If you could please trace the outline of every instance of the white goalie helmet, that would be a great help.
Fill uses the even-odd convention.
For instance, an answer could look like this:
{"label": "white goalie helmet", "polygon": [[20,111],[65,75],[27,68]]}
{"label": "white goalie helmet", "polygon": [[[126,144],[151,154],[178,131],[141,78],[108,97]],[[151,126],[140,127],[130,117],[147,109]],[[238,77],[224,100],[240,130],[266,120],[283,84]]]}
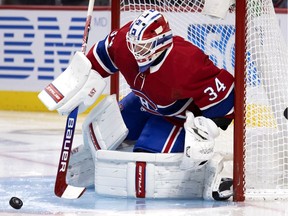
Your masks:
{"label": "white goalie helmet", "polygon": [[146,71],[153,62],[161,53],[172,45],[172,32],[169,26],[169,24],[165,17],[159,12],[151,9],[145,11],[137,18],[131,23],[129,31],[127,32],[126,39],[128,48],[134,56],[138,64],[140,73]]}

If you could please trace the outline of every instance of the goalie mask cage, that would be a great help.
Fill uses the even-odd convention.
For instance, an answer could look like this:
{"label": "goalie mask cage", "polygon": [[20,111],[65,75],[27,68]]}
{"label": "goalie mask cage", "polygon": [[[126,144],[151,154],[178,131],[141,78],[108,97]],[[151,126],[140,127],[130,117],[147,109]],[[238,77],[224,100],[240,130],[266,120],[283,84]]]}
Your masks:
{"label": "goalie mask cage", "polygon": [[[233,179],[234,201],[242,201],[246,199],[288,199],[288,124],[287,113],[284,112],[288,105],[288,89],[287,46],[281,33],[271,0],[256,0],[236,1],[236,7],[231,6],[225,18],[221,19],[205,14],[205,2],[201,0],[180,1],[158,0],[143,1],[135,0],[112,0],[112,30],[135,18],[143,11],[147,9],[156,9],[164,13],[168,20],[174,35],[180,35],[204,51],[217,66],[225,69],[235,75],[235,119],[232,125],[233,129],[230,135],[234,164]],[[117,93],[120,98],[126,95],[130,90],[122,77],[118,74],[111,79],[111,93]]]}

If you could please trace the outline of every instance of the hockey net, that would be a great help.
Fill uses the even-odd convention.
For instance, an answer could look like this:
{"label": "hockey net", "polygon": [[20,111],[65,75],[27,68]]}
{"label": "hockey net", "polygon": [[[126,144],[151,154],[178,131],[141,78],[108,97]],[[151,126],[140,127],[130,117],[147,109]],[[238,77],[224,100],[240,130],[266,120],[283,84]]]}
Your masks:
{"label": "hockey net", "polygon": [[[234,151],[234,155],[240,155],[234,163],[242,164],[235,173],[234,165],[234,181],[243,180],[243,184],[236,182],[239,187],[244,187],[239,190],[235,189],[235,193],[244,193],[234,195],[240,199],[288,199],[288,126],[287,111],[285,119],[284,111],[288,105],[288,63],[287,46],[281,34],[273,6],[272,0],[254,0],[246,1],[243,17],[245,25],[244,44],[235,44],[235,33],[237,26],[235,22],[235,5],[231,6],[226,16],[222,19],[207,14],[206,7],[204,0],[177,1],[161,0],[140,1],[136,0],[122,0],[120,4],[120,26],[137,17],[145,9],[156,9],[164,13],[169,22],[174,34],[182,36],[205,52],[218,67],[227,69],[230,73],[234,74],[235,64],[235,49],[241,46],[245,49],[243,61],[244,69],[244,86],[236,89],[236,93],[243,93],[244,97],[243,106],[243,132],[229,129],[220,136],[219,151],[229,149],[233,153],[233,138],[243,140],[243,148]],[[121,98],[130,92],[129,87],[120,74],[119,97]],[[235,77],[239,73],[243,71],[236,71]]]}

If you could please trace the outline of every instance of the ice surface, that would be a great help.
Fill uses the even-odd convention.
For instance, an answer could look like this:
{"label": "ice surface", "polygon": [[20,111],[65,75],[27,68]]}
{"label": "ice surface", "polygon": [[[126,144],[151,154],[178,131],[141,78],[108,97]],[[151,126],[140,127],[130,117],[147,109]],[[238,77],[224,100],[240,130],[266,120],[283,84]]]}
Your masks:
{"label": "ice surface", "polygon": [[[45,215],[78,216],[96,215],[107,216],[105,215],[120,216],[146,215],[165,216],[229,216],[288,216],[288,205],[287,201],[262,202],[258,201],[247,201],[242,203],[226,202],[210,202],[199,200],[179,200],[163,199],[159,200],[147,199],[133,199],[96,196],[93,188],[89,188],[81,198],[73,200],[67,200],[59,198],[54,195],[54,184],[62,142],[65,125],[66,121],[66,117],[62,117],[55,113],[34,113],[18,112],[0,111],[0,215],[10,216],[13,215],[21,216],[26,215]],[[82,144],[81,129],[81,124],[85,116],[80,115],[78,119],[76,132],[73,146]],[[13,209],[9,204],[9,199],[14,196],[19,198],[24,202],[23,207],[19,210]]]}

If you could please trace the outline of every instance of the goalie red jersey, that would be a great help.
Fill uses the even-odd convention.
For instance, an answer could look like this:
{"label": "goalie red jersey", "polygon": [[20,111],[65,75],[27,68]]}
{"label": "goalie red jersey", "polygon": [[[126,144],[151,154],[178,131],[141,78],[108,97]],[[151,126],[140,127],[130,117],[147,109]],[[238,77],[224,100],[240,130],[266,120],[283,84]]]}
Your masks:
{"label": "goalie red jersey", "polygon": [[130,22],[117,31],[114,31],[103,40],[95,44],[89,52],[87,56],[92,63],[92,67],[104,77],[106,77],[120,71],[125,78],[131,89],[140,100],[143,109],[156,115],[160,115],[173,121],[178,120],[185,120],[185,111],[190,110],[196,115],[202,115],[209,118],[216,118],[232,116],[234,95],[233,85],[234,79],[230,73],[223,69],[217,68],[209,58],[198,48],[179,36],[174,36],[167,39],[174,43],[159,55],[156,60],[144,67],[136,61],[127,44],[126,38],[127,32],[131,31]]}
{"label": "goalie red jersey", "polygon": [[[56,110],[62,114],[69,114],[67,121],[61,156],[65,153],[66,141],[69,141],[68,159],[64,161],[66,168],[75,167],[71,173],[80,173],[74,177],[81,181],[81,186],[75,187],[73,180],[67,184],[65,180],[67,173],[68,168],[63,171],[62,160],[60,160],[55,192],[59,196],[69,198],[77,198],[84,192],[83,181],[87,184],[96,184],[96,192],[100,194],[107,191],[111,195],[126,194],[133,197],[169,197],[176,195],[182,198],[192,194],[210,199],[227,200],[233,193],[231,189],[232,182],[231,178],[223,177],[221,171],[224,165],[222,156],[214,153],[215,138],[219,135],[219,127],[226,129],[232,120],[233,112],[233,76],[225,70],[217,68],[201,50],[179,36],[174,36],[167,20],[160,12],[151,9],[143,12],[134,21],[111,33],[103,40],[95,44],[86,56],[81,52],[76,52],[67,69],[40,93],[39,97],[50,110]],[[90,111],[82,126],[84,145],[75,156],[76,160],[69,161],[69,154],[73,141],[68,131],[74,131],[78,112],[84,112],[89,106],[93,105],[105,88],[106,84],[104,78],[119,71],[123,74],[132,91],[119,102],[114,95],[106,97]],[[156,189],[154,181],[159,177],[163,177],[163,173],[157,174],[165,168],[165,188],[174,190],[163,190],[163,185]],[[123,167],[123,182],[131,182],[120,186],[114,179],[113,173],[119,176],[119,166]],[[109,165],[109,170],[103,175],[98,170],[104,168]],[[102,181],[106,178],[110,182],[103,187]],[[132,156],[131,146],[134,152],[146,152]],[[180,152],[184,154],[166,155]],[[221,190],[224,182],[225,189]],[[156,155],[150,153],[162,153]],[[175,174],[179,174],[176,180]],[[117,163],[112,162],[116,159]]]}

